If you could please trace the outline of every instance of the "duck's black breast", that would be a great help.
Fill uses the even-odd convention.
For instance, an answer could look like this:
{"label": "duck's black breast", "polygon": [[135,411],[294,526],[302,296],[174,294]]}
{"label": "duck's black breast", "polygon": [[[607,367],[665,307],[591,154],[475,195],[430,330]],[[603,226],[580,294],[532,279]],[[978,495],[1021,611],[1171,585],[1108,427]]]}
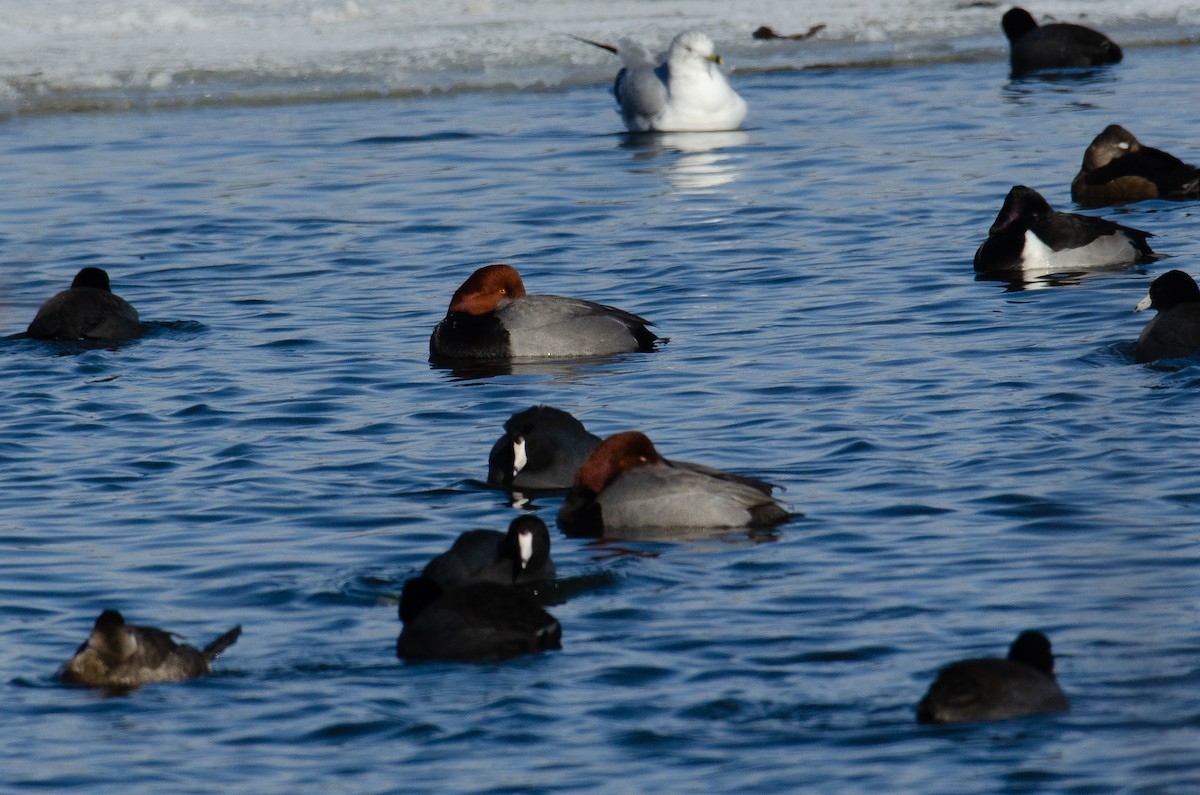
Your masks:
{"label": "duck's black breast", "polygon": [[494,312],[478,316],[460,312],[449,312],[435,328],[430,339],[430,360],[434,362],[445,361],[496,360],[512,358],[512,351],[508,332]]}
{"label": "duck's black breast", "polygon": [[1026,227],[1007,229],[989,236],[976,252],[974,259],[974,269],[981,273],[1020,270],[1022,253],[1024,248]]}

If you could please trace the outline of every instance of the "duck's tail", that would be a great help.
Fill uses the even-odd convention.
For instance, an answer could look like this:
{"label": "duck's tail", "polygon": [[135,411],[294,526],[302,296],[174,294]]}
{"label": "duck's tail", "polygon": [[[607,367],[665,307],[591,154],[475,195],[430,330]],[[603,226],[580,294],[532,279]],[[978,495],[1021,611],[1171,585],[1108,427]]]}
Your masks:
{"label": "duck's tail", "polygon": [[203,656],[211,662],[214,659],[227,648],[235,643],[240,636],[242,629],[241,625],[237,625],[214,640],[202,649]]}

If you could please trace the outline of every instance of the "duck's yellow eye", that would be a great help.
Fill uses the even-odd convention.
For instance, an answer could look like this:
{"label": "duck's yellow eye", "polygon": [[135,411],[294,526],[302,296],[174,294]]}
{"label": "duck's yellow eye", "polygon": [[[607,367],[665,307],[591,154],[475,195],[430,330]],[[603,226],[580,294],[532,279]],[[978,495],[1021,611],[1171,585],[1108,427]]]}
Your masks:
{"label": "duck's yellow eye", "polygon": [[502,295],[506,294],[507,291],[506,288],[501,287],[498,292]]}

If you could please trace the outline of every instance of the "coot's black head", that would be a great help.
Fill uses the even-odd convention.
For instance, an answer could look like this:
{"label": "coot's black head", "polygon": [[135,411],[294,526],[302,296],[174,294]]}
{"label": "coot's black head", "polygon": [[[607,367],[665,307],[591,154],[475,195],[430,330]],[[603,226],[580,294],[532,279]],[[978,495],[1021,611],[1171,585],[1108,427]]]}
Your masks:
{"label": "coot's black head", "polygon": [[518,449],[524,449],[525,443],[524,437],[519,433],[507,432],[495,442],[489,455],[488,482],[493,485],[507,489],[511,489],[515,476],[528,460],[520,462],[522,466],[518,467]]}
{"label": "coot's black head", "polygon": [[523,411],[515,413],[504,423],[505,434],[495,443],[489,457],[489,483],[511,489],[515,476],[528,464],[526,438],[546,413],[559,411],[550,407],[534,405]]}
{"label": "coot's black head", "polygon": [[514,433],[526,433],[534,426],[544,423],[561,423],[564,427],[568,427],[582,432],[586,432],[581,422],[568,412],[546,405],[535,405],[521,412],[513,414],[504,424],[505,429]]}
{"label": "coot's black head", "polygon": [[1019,7],[1014,7],[1004,14],[1002,21],[1002,27],[1010,43],[1014,43],[1029,32],[1037,28],[1038,24],[1029,12]]}
{"label": "coot's black head", "polygon": [[85,267],[78,272],[73,281],[71,287],[74,288],[93,288],[111,292],[109,277],[106,271],[102,269],[94,267]]}
{"label": "coot's black head", "polygon": [[1148,297],[1135,307],[1139,311],[1148,308],[1153,308],[1160,312],[1165,312],[1181,304],[1200,302],[1200,288],[1190,275],[1180,270],[1171,270],[1157,277],[1151,284]]}
{"label": "coot's black head", "polygon": [[525,514],[513,520],[508,530],[505,541],[508,553],[513,559],[513,582],[517,581],[523,571],[539,569],[550,556],[550,538],[548,528],[539,517],[529,514]]}
{"label": "coot's black head", "polygon": [[489,483],[511,490],[515,478],[522,470],[529,468],[532,472],[550,465],[559,453],[560,440],[578,437],[585,439],[591,437],[581,422],[568,412],[547,405],[536,405],[514,414],[504,423],[505,433],[494,445],[489,457]]}
{"label": "coot's black head", "polygon": [[1007,195],[1001,210],[989,231],[989,235],[993,235],[1011,228],[1022,226],[1027,227],[1032,220],[1039,216],[1054,212],[1049,204],[1037,191],[1022,185],[1013,187]]}
{"label": "coot's black head", "polygon": [[1008,655],[1008,660],[1021,663],[1029,666],[1050,676],[1054,676],[1054,660],[1050,642],[1046,636],[1040,632],[1031,630],[1022,632],[1011,645]]}

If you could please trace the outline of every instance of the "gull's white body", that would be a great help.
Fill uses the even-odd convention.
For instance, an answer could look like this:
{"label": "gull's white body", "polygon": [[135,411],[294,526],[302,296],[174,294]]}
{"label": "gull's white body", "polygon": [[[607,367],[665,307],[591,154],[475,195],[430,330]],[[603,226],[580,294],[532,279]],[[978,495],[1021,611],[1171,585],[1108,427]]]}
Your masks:
{"label": "gull's white body", "polygon": [[738,129],[746,117],[747,106],[744,100],[733,90],[719,66],[721,62],[710,39],[702,33],[690,31],[678,34],[665,55],[655,55],[643,46],[627,39],[619,41],[618,52],[625,65],[618,75],[614,90],[622,118],[628,130],[636,132],[724,131]]}

